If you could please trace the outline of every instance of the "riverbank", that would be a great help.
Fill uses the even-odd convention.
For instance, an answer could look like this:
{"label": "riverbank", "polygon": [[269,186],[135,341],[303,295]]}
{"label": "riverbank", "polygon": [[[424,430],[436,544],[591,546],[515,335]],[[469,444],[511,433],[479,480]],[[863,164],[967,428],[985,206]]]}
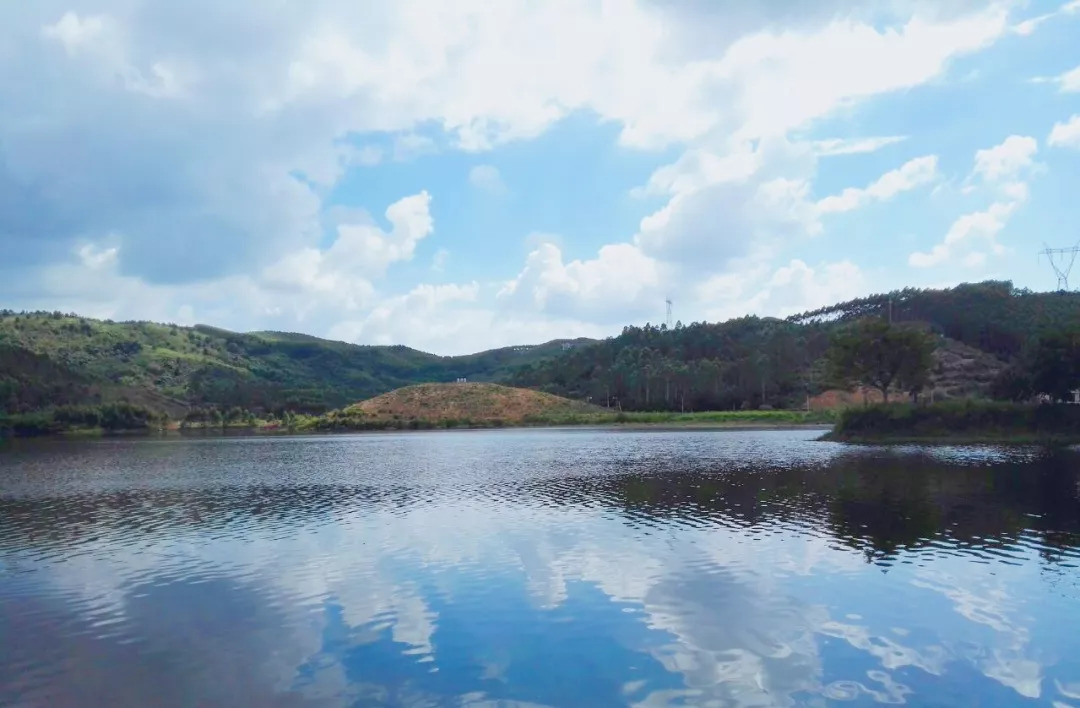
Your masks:
{"label": "riverbank", "polygon": [[1067,405],[1041,405],[970,401],[921,405],[899,404],[881,404],[848,409],[841,413],[834,429],[821,438],[825,440],[863,444],[1026,444],[1065,445],[1080,444],[1080,407]]}
{"label": "riverbank", "polygon": [[688,413],[676,412],[625,412],[604,411],[576,414],[528,415],[516,420],[497,418],[388,418],[373,416],[352,416],[333,413],[310,420],[303,421],[295,429],[301,432],[339,432],[374,430],[488,429],[497,428],[578,427],[647,428],[749,429],[796,428],[806,426],[822,429],[835,423],[835,416],[829,412],[779,411],[713,411]]}
{"label": "riverbank", "polygon": [[30,431],[0,430],[0,437],[25,438],[33,437],[70,438],[109,437],[145,435],[237,436],[250,435],[288,435],[412,431],[571,428],[591,428],[632,431],[729,430],[831,430],[835,417],[830,413],[790,411],[751,411],[747,412],[704,412],[690,413],[618,412],[565,417],[542,417],[516,422],[493,420],[472,421],[459,419],[429,420],[424,419],[358,420],[327,419],[323,417],[299,417],[290,426],[278,421],[261,421],[255,425],[171,425],[140,428],[114,429],[84,427],[60,429],[35,428]]}

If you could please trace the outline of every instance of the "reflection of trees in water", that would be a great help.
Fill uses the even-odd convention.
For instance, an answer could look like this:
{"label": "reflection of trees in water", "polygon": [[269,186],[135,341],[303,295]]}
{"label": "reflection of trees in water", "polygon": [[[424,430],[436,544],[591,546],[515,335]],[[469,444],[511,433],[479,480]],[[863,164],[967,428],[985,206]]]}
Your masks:
{"label": "reflection of trees in water", "polygon": [[817,466],[712,468],[695,462],[661,464],[620,476],[582,479],[580,485],[569,485],[565,481],[540,483],[533,492],[553,495],[562,504],[596,504],[598,499],[622,507],[631,520],[657,523],[710,521],[749,530],[765,525],[786,524],[809,530],[823,530],[842,543],[865,552],[869,562],[887,562],[901,551],[932,546],[978,548],[991,552],[1024,543],[1035,547],[1047,562],[1057,562],[1080,550],[1080,505],[1076,454],[1058,451],[1030,461],[987,462],[981,465],[950,463],[922,454],[881,452],[846,455]]}
{"label": "reflection of trees in water", "polygon": [[949,462],[922,454],[860,451],[817,464],[711,464],[693,456],[591,464],[586,472],[532,476],[492,474],[490,482],[453,485],[414,485],[270,484],[213,488],[145,489],[29,499],[0,498],[0,549],[64,547],[105,536],[119,543],[190,528],[242,535],[254,525],[262,530],[331,523],[346,516],[368,513],[412,513],[426,506],[463,498],[480,504],[615,510],[630,524],[722,525],[750,530],[782,526],[798,533],[825,532],[847,546],[864,551],[870,561],[887,563],[901,551],[940,546],[1001,551],[1022,543],[1035,548],[1051,564],[1076,555],[1080,546],[1080,457],[1069,451],[1053,452],[1029,461],[990,461],[980,464]]}

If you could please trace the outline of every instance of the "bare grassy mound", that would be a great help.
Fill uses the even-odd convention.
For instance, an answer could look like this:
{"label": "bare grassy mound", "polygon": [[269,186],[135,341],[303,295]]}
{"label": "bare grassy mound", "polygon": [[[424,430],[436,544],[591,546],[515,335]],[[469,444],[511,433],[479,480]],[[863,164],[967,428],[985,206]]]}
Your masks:
{"label": "bare grassy mound", "polygon": [[536,421],[555,420],[601,412],[600,408],[584,403],[537,391],[485,383],[439,383],[408,386],[348,407],[341,413],[350,418],[360,418],[367,421],[424,421],[438,425],[450,421],[462,424],[503,424],[512,425]]}

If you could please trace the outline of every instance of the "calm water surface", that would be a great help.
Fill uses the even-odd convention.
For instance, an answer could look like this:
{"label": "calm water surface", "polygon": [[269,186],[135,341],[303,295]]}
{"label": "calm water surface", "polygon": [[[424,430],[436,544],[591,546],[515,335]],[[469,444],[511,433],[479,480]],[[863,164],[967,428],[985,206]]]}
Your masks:
{"label": "calm water surface", "polygon": [[812,442],[813,432],[631,432],[574,430],[429,433],[306,438],[160,439],[20,444],[0,448],[0,704],[33,706],[644,705],[1080,705],[1080,453],[978,448],[879,450]]}

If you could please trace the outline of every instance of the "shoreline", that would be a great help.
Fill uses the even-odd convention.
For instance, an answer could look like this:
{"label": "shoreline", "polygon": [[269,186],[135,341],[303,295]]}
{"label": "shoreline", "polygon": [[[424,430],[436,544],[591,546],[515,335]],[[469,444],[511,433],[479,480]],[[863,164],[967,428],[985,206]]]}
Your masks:
{"label": "shoreline", "polygon": [[907,435],[836,435],[828,433],[818,440],[853,445],[878,446],[915,445],[957,446],[980,445],[1013,445],[1062,447],[1080,445],[1080,436],[1063,436],[1028,434],[949,434],[929,436]]}
{"label": "shoreline", "polygon": [[598,430],[633,432],[726,431],[832,431],[833,423],[808,423],[753,421],[702,421],[610,422],[583,421],[579,423],[554,421],[550,423],[528,423],[493,425],[422,426],[416,427],[394,425],[336,429],[242,426],[181,428],[173,427],[138,430],[73,429],[38,435],[0,435],[0,440],[74,440],[151,437],[165,438],[200,437],[247,437],[270,436],[333,435],[373,433],[394,433],[515,430]]}

